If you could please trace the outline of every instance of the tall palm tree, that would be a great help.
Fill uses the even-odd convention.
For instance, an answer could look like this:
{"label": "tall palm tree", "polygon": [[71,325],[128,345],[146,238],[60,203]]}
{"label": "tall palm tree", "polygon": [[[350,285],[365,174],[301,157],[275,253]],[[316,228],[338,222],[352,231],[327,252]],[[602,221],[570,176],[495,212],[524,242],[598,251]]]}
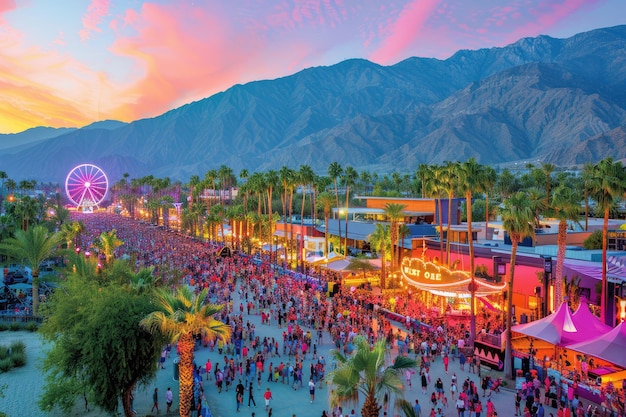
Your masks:
{"label": "tall palm tree", "polygon": [[602,281],[601,304],[601,319],[607,324],[612,326],[615,324],[608,322],[611,315],[607,314],[607,298],[608,294],[607,267],[608,222],[611,209],[615,206],[616,198],[621,198],[626,190],[626,179],[624,168],[620,162],[615,162],[609,157],[600,161],[594,166],[593,175],[591,182],[591,196],[596,203],[598,208],[603,212],[602,265]]}
{"label": "tall palm tree", "polygon": [[546,189],[545,196],[546,204],[549,204],[551,195],[551,190],[552,174],[556,168],[554,164],[543,162],[541,164],[541,169],[545,177],[545,191]]}
{"label": "tall palm tree", "polygon": [[471,299],[470,314],[471,319],[470,326],[470,344],[472,347],[476,334],[475,295],[476,286],[474,280],[475,268],[474,264],[475,256],[474,252],[473,235],[472,202],[473,193],[484,191],[484,170],[482,165],[478,164],[474,158],[470,158],[461,165],[459,172],[461,177],[460,186],[461,190],[464,194],[466,202],[467,219],[468,229],[468,238],[470,265],[470,272],[472,280],[470,288]]}
{"label": "tall palm tree", "polygon": [[381,256],[381,267],[380,286],[382,290],[386,288],[387,269],[386,264],[388,251],[391,245],[389,226],[376,223],[374,232],[368,236],[371,247],[373,249]]}
{"label": "tall palm tree", "polygon": [[23,263],[27,267],[31,268],[32,280],[32,314],[37,316],[39,301],[39,278],[40,264],[54,254],[61,239],[59,233],[51,233],[43,226],[37,225],[27,230],[17,230],[14,237],[7,239],[0,244],[0,252],[11,258]]}
{"label": "tall palm tree", "polygon": [[398,247],[396,263],[399,269],[402,261],[403,244],[406,237],[410,235],[411,232],[409,228],[406,224],[400,224],[398,227],[398,232],[399,240],[402,244],[402,246]]}
{"label": "tall palm tree", "polygon": [[[337,209],[339,210],[338,188],[337,183],[339,179],[343,173],[343,169],[339,163],[335,161],[330,164],[328,168],[328,176],[333,180]],[[338,219],[338,228],[339,246],[341,251],[341,239],[342,235],[341,230],[341,217],[339,214]]]}
{"label": "tall palm tree", "polygon": [[497,179],[497,175],[496,171],[493,167],[489,166],[484,166],[483,178],[483,182],[485,195],[485,237],[487,237],[488,230],[489,226],[489,218],[490,214],[489,207],[489,196],[493,195],[494,189]]}
{"label": "tall palm tree", "polygon": [[[297,182],[301,185],[302,195],[301,215],[300,224],[301,231],[300,232],[300,248],[299,253],[302,258],[301,261],[302,271],[304,271],[304,261],[305,263],[304,254],[302,253],[304,246],[304,218],[307,189],[313,182],[315,178],[315,174],[309,165],[301,165],[297,173]],[[312,210],[312,204],[311,207]]]}
{"label": "tall palm tree", "polygon": [[591,163],[587,163],[583,165],[582,178],[582,184],[585,207],[585,231],[588,231],[589,205],[589,194],[590,194],[594,176],[594,165]]}
{"label": "tall palm tree", "polygon": [[420,189],[420,194],[422,198],[425,198],[427,194],[426,189],[426,184],[427,180],[430,175],[430,166],[427,164],[421,163],[423,164],[419,164],[415,174],[416,174],[416,176],[420,181],[421,191]]}
{"label": "tall palm tree", "polygon": [[444,174],[443,181],[444,179],[444,185],[448,198],[447,230],[446,237],[446,257],[443,264],[450,265],[451,236],[452,210],[452,200],[454,197],[456,189],[463,185],[460,180],[461,170],[461,165],[457,162],[446,161],[443,166]]}
{"label": "tall palm tree", "polygon": [[179,350],[180,417],[189,417],[193,394],[193,381],[195,336],[202,333],[206,338],[226,340],[230,337],[232,328],[213,317],[222,310],[223,305],[205,304],[208,288],[195,295],[188,287],[183,286],[173,293],[160,289],[155,290],[155,302],[159,310],[151,313],[139,323],[151,333],[160,333],[172,342],[177,342]]}
{"label": "tall palm tree", "polygon": [[360,394],[364,396],[364,402],[360,412],[363,417],[378,417],[380,409],[379,401],[383,394],[393,394],[399,397],[403,397],[404,386],[401,377],[401,373],[408,369],[413,369],[417,367],[417,362],[399,354],[391,366],[385,366],[386,340],[378,340],[372,348],[364,336],[354,337],[355,353],[347,357],[342,355],[339,350],[333,350],[332,355],[338,364],[337,368],[330,373],[330,380],[333,388],[330,399],[332,406],[345,402],[358,404]]}
{"label": "tall palm tree", "polygon": [[527,203],[529,198],[526,193],[519,191],[505,200],[499,210],[502,220],[502,225],[505,231],[507,231],[510,237],[512,245],[510,259],[509,278],[508,287],[506,323],[506,344],[504,369],[505,375],[509,378],[513,378],[512,371],[511,357],[512,349],[512,319],[511,315],[514,284],[514,277],[516,257],[518,246],[524,238],[534,235],[533,219],[534,217],[533,212]]}
{"label": "tall palm tree", "polygon": [[563,282],[563,268],[566,251],[567,231],[568,221],[579,222],[579,194],[572,188],[563,183],[558,186],[552,193],[548,210],[551,217],[558,219],[557,250],[557,259],[555,271],[555,307],[558,308],[562,302],[563,294],[562,284]]}
{"label": "tall palm tree", "polygon": [[273,190],[278,186],[279,182],[279,177],[277,172],[273,170],[270,170],[265,173],[265,185],[267,198],[268,214],[268,240],[270,243],[270,258],[271,260],[273,250],[272,245],[272,235],[274,231],[274,217],[272,213],[273,195]]}
{"label": "tall palm tree", "polygon": [[350,187],[354,185],[358,178],[358,173],[352,166],[347,166],[341,178],[343,184],[346,188],[346,208],[345,231],[345,236],[344,255],[348,256],[348,234],[349,212]]}
{"label": "tall palm tree", "polygon": [[437,207],[439,230],[439,239],[440,253],[439,262],[443,264],[444,258],[443,235],[442,204],[441,199],[445,192],[444,169],[441,165],[433,165],[430,170],[427,178],[426,179],[426,188],[427,194],[437,199]]}
{"label": "tall palm tree", "polygon": [[317,202],[323,207],[325,227],[325,236],[324,255],[327,259],[328,256],[329,238],[328,224],[331,211],[332,208],[335,204],[335,198],[331,193],[327,192],[323,192],[317,197]]}
{"label": "tall palm tree", "polygon": [[406,209],[406,205],[393,203],[387,203],[384,208],[385,215],[390,222],[391,242],[391,269],[392,271],[396,269],[396,247],[398,244],[398,233],[399,225],[404,219],[404,210]]}

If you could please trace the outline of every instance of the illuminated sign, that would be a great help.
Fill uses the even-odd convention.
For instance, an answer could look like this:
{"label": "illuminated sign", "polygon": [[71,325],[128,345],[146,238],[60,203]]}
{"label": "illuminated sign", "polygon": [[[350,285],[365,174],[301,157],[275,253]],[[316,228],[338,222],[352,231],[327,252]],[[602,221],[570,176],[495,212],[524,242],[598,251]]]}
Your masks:
{"label": "illuminated sign", "polygon": [[417,283],[441,285],[458,284],[465,281],[469,282],[471,278],[469,273],[463,271],[451,270],[447,268],[431,262],[425,262],[421,259],[417,258],[404,258],[401,267],[402,274],[406,279]]}
{"label": "illuminated sign", "polygon": [[[426,262],[419,258],[404,258],[401,265],[401,272],[403,277],[408,284],[418,288],[440,296],[465,298],[470,296],[470,289],[472,285],[472,278],[469,272],[457,270],[452,270],[446,267],[430,262]],[[498,283],[490,282],[474,277],[474,286],[476,296],[481,296],[499,293],[506,288],[506,283]]]}

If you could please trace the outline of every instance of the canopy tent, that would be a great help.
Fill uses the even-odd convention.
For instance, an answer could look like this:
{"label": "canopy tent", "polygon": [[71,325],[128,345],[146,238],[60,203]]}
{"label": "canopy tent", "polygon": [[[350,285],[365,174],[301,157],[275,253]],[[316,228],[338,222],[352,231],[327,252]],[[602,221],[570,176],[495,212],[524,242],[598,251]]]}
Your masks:
{"label": "canopy tent", "polygon": [[582,298],[579,306],[572,316],[572,320],[577,328],[582,329],[586,332],[590,328],[594,336],[587,337],[587,339],[604,334],[610,331],[612,327],[604,323],[590,311],[588,303],[586,298]]}
{"label": "canopy tent", "polygon": [[529,323],[517,325],[512,327],[512,331],[523,334],[527,336],[539,339],[558,346],[566,346],[573,343],[581,342],[597,335],[592,329],[587,329],[581,325],[577,327],[573,320],[568,305],[564,302],[555,312],[542,319],[534,321]]}
{"label": "canopy tent", "polygon": [[568,349],[590,355],[607,361],[621,367],[626,368],[626,355],[623,354],[626,349],[626,326],[623,322],[607,333],[588,341],[578,343],[569,345]]}

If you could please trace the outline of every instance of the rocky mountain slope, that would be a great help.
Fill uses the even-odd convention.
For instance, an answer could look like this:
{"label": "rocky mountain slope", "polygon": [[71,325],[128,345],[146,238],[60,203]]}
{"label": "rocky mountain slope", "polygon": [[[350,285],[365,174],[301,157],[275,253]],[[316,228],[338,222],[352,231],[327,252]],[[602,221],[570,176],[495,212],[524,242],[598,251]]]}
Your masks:
{"label": "rocky mountain slope", "polygon": [[74,130],[51,130],[47,139],[15,141],[22,135],[0,135],[0,167],[12,178],[33,178],[46,181],[63,181],[68,171],[79,163],[94,163],[102,167],[115,182],[126,171],[133,177],[151,174],[185,181],[193,174],[200,175],[225,163],[237,173],[243,168],[254,171],[306,164],[323,173],[330,162],[383,172],[415,170],[419,163],[437,163],[474,157],[483,164],[501,164],[516,161],[546,161],[562,166],[594,162],[606,156],[626,158],[626,25],[578,34],[565,40],[543,36],[523,39],[507,47],[458,52],[447,60],[411,58],[387,68],[365,60],[348,60],[329,67],[311,68],[283,78],[234,86],[226,91],[170,111],[158,117],[127,123],[105,122]]}

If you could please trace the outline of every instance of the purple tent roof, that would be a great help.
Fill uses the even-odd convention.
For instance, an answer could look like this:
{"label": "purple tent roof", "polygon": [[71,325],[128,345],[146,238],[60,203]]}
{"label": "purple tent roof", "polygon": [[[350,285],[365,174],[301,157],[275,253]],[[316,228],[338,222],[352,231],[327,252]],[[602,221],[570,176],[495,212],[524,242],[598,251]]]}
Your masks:
{"label": "purple tent roof", "polygon": [[594,339],[584,342],[569,345],[568,349],[587,354],[607,361],[623,368],[626,368],[626,355],[623,354],[626,349],[626,326],[623,322],[607,333]]}
{"label": "purple tent roof", "polygon": [[587,300],[582,298],[579,306],[572,316],[572,319],[576,327],[586,334],[586,340],[590,340],[598,336],[603,335],[610,331],[612,327],[604,323],[590,311]]}
{"label": "purple tent roof", "polygon": [[558,346],[566,346],[570,344],[580,342],[589,338],[589,334],[584,330],[582,325],[576,326],[573,320],[567,303],[562,303],[560,307],[553,313],[542,319],[534,321],[529,323],[517,325],[512,327],[512,331],[536,338]]}

